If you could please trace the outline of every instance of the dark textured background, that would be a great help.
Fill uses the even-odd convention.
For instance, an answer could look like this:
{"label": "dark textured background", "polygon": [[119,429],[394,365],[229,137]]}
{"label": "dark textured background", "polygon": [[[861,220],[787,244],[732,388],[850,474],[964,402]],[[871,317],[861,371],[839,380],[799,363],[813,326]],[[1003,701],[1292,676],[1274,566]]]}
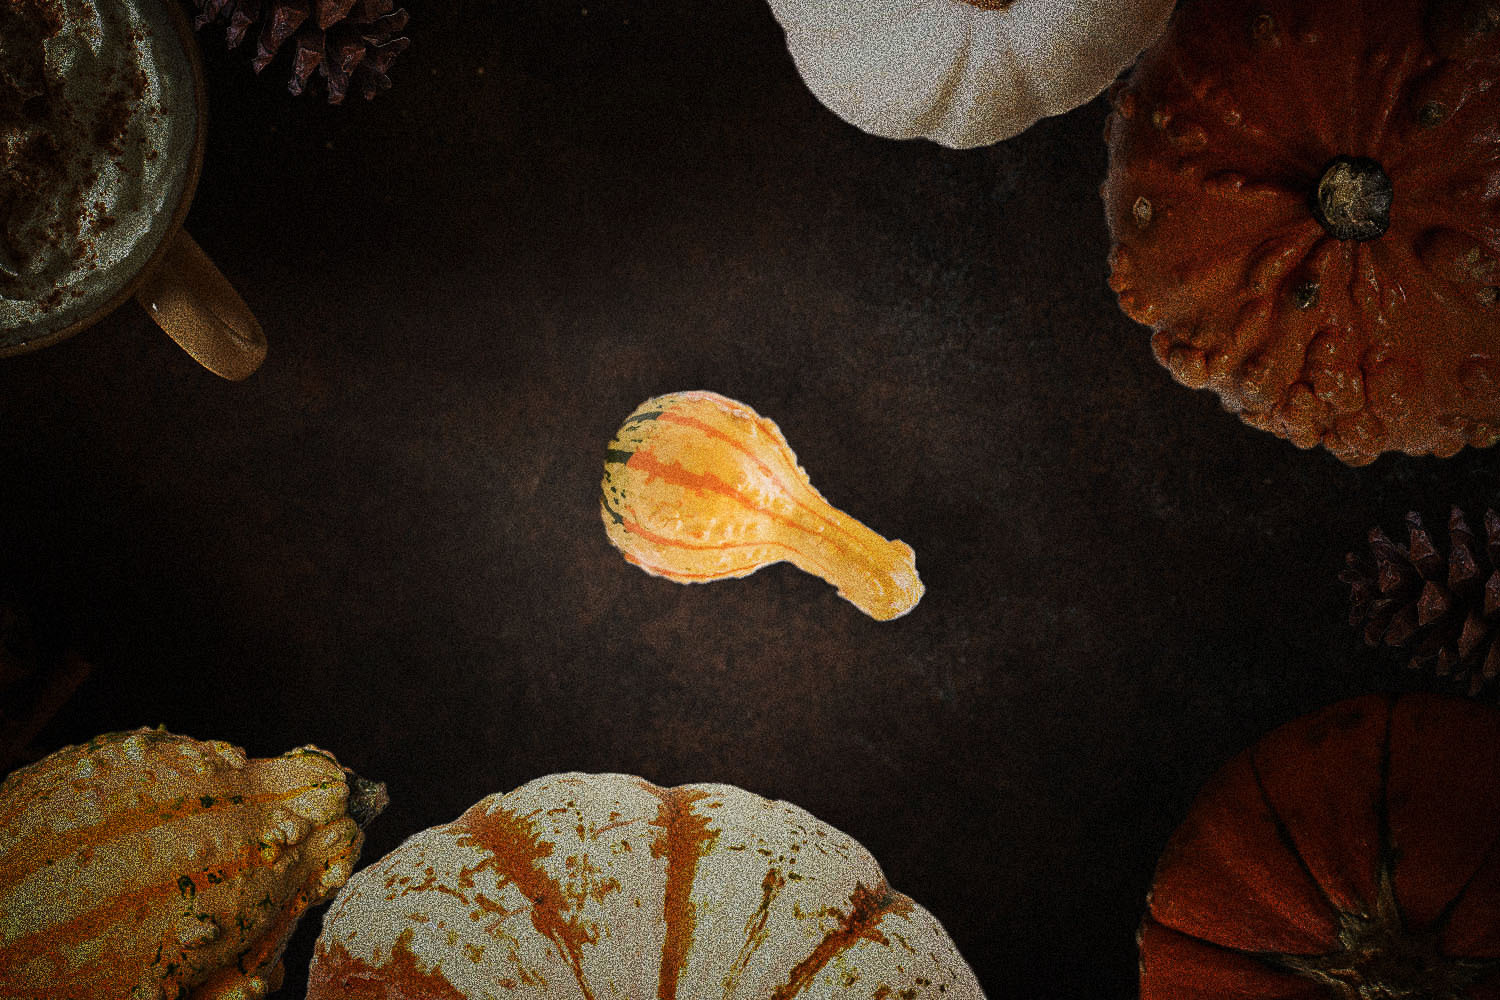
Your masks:
{"label": "dark textured background", "polygon": [[[1408,508],[1441,522],[1450,501],[1478,511],[1497,496],[1496,455],[1467,451],[1451,461],[1389,457],[1358,470],[1244,427],[1209,396],[1175,386],[1106,287],[1101,99],[994,148],[965,152],[876,139],[841,123],[802,87],[766,6],[635,0],[501,4],[410,2],[412,49],[395,64],[391,93],[338,109],[294,98],[224,53],[220,34],[203,32],[213,110],[206,167],[188,227],[259,314],[273,346],[265,367],[245,384],[225,384],[197,368],[131,304],[71,342],[0,364],[0,591],[35,609],[40,628],[91,657],[97,672],[43,736],[47,748],[142,723],[234,742],[261,756],[313,741],[391,789],[392,806],[368,831],[367,860],[488,795],[556,770],[618,770],[666,783],[720,780],[795,802],[865,843],[900,888],[941,918],[992,997],[1129,997],[1135,993],[1134,931],[1157,853],[1206,776],[1267,729],[1337,697],[1391,684],[1343,621],[1342,558],[1376,522],[1395,532]],[[884,625],[865,618],[821,581],[781,565],[740,581],[685,587],[645,576],[607,545],[597,509],[603,449],[619,422],[647,396],[691,387],[721,391],[774,418],[829,501],[915,549],[927,596],[911,615]],[[284,997],[301,997],[319,914],[292,941]]]}

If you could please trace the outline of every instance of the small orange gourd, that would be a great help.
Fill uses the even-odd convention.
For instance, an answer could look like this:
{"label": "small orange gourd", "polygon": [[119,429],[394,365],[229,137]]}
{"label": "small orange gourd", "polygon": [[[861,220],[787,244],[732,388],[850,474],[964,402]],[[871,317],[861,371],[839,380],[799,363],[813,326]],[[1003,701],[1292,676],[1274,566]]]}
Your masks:
{"label": "small orange gourd", "polygon": [[330,897],[349,877],[362,845],[362,827],[386,805],[385,786],[361,780],[317,747],[304,747],[274,758],[249,760],[240,749],[219,741],[201,742],[157,728],[108,734],[60,751],[12,774],[0,786],[0,997],[12,1000],[256,1000],[280,986],[282,950],[304,911]]}
{"label": "small orange gourd", "polygon": [[924,593],[911,547],[898,540],[890,541],[828,503],[813,486],[777,426],[746,405],[709,391],[689,391],[655,397],[640,405],[626,420],[607,449],[601,512],[608,538],[631,561],[651,574],[686,583],[746,576],[765,566],[786,560],[836,586],[840,595],[877,620],[888,620],[909,613]]}

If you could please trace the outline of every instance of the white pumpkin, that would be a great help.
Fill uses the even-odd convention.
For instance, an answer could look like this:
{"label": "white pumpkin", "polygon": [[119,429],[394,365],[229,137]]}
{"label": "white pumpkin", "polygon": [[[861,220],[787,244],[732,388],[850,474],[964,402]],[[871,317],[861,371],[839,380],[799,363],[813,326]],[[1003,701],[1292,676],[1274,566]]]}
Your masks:
{"label": "white pumpkin", "polygon": [[853,998],[982,1000],[984,994],[943,928],[929,912],[887,886],[877,863],[859,844],[797,807],[724,785],[690,785],[664,789],[632,776],[573,774],[546,776],[505,795],[486,797],[453,822],[421,832],[346,883],[325,919],[310,976],[308,1000],[424,997],[439,1000],[588,1000]]}
{"label": "white pumpkin", "polygon": [[1091,100],[1164,31],[1174,0],[769,0],[773,12],[785,31],[788,47],[808,88],[836,114],[865,131],[891,138],[926,138],[956,149],[990,144],[1024,131],[1042,117],[1064,113]]}

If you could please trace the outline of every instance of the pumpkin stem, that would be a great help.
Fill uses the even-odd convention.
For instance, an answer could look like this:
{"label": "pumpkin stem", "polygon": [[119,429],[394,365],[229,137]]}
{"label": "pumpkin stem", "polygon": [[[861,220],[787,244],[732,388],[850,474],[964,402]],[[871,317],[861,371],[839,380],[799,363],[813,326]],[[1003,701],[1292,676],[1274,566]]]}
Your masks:
{"label": "pumpkin stem", "polygon": [[962,0],[971,6],[983,10],[994,11],[1005,10],[1013,4],[1014,0]]}
{"label": "pumpkin stem", "polygon": [[1325,168],[1309,199],[1312,214],[1329,234],[1339,240],[1368,241],[1383,235],[1389,227],[1393,190],[1391,180],[1379,163],[1370,158],[1341,155],[1333,159]]}
{"label": "pumpkin stem", "polygon": [[347,815],[354,820],[359,828],[363,829],[389,805],[389,797],[384,783],[374,782],[363,778],[345,768],[346,779],[349,787]]}
{"label": "pumpkin stem", "polygon": [[1465,1000],[1471,986],[1492,976],[1499,965],[1493,960],[1471,960],[1446,956],[1441,949],[1439,927],[1413,928],[1406,925],[1396,901],[1393,880],[1388,865],[1382,865],[1373,913],[1339,912],[1339,949],[1321,956],[1277,956],[1273,963],[1321,984],[1330,1000]]}

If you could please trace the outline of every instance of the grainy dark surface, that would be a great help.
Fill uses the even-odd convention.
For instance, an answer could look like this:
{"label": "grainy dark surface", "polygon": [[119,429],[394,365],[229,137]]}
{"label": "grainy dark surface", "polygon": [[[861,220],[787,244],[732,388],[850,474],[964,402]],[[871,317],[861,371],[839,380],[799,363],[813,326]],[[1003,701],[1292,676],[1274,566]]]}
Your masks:
{"label": "grainy dark surface", "polygon": [[[511,4],[411,2],[413,48],[393,67],[391,93],[337,109],[284,95],[274,67],[259,81],[205,31],[213,119],[203,180],[187,227],[253,305],[272,343],[264,369],[238,386],[208,376],[129,304],[93,330],[34,355],[0,362],[0,587],[95,662],[94,674],[42,737],[49,747],[141,723],[234,742],[261,756],[313,741],[391,789],[392,806],[368,830],[367,860],[491,793],[565,769],[631,771],[657,782],[722,781],[795,802],[865,843],[900,888],[942,919],[991,997],[1132,997],[1135,930],[1157,853],[1206,776],[1271,727],[1338,697],[1392,684],[1346,625],[1341,560],[1376,522],[1395,532],[1408,508],[1441,525],[1450,501],[1478,511],[1497,497],[1496,454],[1467,451],[1449,461],[1387,457],[1358,470],[1242,426],[1209,396],[1176,386],[1106,288],[1101,99],[993,148],[964,152],[871,138],[836,120],[803,89],[765,5],[629,0]],[[608,545],[597,513],[603,449],[620,420],[649,395],[692,387],[720,391],[775,419],[828,500],[915,549],[927,596],[911,615],[885,625],[868,620],[817,579],[780,565],[739,581],[685,587],[645,576]],[[301,997],[318,914],[293,939],[283,997]]]}

